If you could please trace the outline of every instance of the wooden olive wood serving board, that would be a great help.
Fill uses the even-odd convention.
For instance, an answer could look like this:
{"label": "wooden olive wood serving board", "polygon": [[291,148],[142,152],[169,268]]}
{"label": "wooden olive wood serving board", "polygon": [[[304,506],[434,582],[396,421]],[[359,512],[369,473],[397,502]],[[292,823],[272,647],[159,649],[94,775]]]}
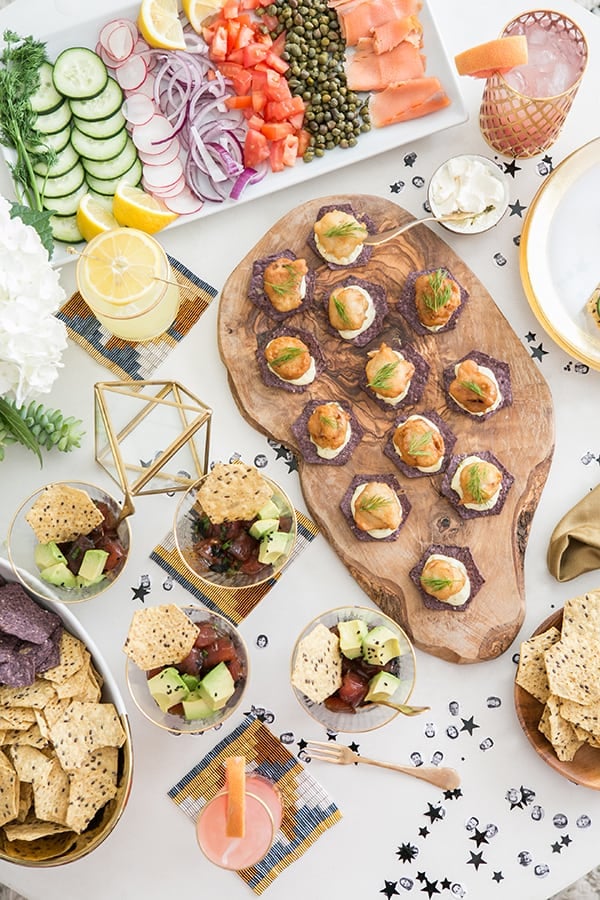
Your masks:
{"label": "wooden olive wood serving board", "polygon": [[[481,283],[449,246],[423,224],[375,249],[367,266],[331,271],[310,248],[306,241],[322,205],[351,203],[355,211],[367,212],[380,232],[414,218],[394,203],[368,194],[314,199],[290,211],[269,230],[229,276],[221,295],[218,322],[219,347],[235,400],[244,418],[263,433],[297,453],[300,480],[307,508],[355,580],[381,609],[404,627],[418,648],[452,662],[469,663],[495,658],[509,647],[522,624],[525,608],[523,566],[530,525],[548,473],[554,446],[553,408],[549,388],[525,349]],[[457,436],[454,454],[488,450],[514,475],[514,482],[500,515],[463,520],[439,491],[440,476],[407,479],[381,451],[397,417],[428,409],[435,409]],[[297,394],[264,385],[256,359],[257,335],[278,325],[247,299],[253,261],[288,248],[304,259],[316,273],[315,300],[312,308],[287,320],[289,324],[309,331],[318,338],[327,363],[325,370],[306,391]],[[393,542],[359,541],[353,535],[338,506],[354,474],[394,473],[413,507],[397,539]],[[513,403],[482,422],[447,409],[441,371],[475,349],[510,364]],[[467,545],[486,583],[464,611],[426,609],[409,573],[429,544]],[[407,274],[432,266],[445,266],[471,295],[455,329],[438,335],[417,336],[395,306]],[[416,406],[384,411],[358,385],[368,351],[395,338],[412,345],[431,365],[423,397]],[[349,461],[343,466],[307,464],[290,427],[310,399],[348,400],[365,433]],[[386,287],[389,309],[383,332],[361,350],[330,331],[321,299],[350,273]],[[319,586],[331,605],[341,601],[333,584]]]}
{"label": "wooden olive wood serving board", "polygon": [[[596,790],[600,790],[600,750],[586,743],[581,746],[571,761],[563,761],[559,760],[551,744],[539,730],[538,726],[544,709],[544,705],[515,682],[514,689],[515,706],[518,719],[528,740],[541,758],[555,770],[572,782]],[[553,626],[561,630],[564,610],[560,609],[549,616],[535,631],[533,636],[539,635]]]}

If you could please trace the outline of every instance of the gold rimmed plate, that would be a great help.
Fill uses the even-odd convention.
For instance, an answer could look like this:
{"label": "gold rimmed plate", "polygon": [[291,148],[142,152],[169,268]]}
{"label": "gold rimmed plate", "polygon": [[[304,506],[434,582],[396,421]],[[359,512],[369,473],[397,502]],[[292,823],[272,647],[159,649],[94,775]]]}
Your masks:
{"label": "gold rimmed plate", "polygon": [[598,245],[600,238],[600,215],[597,198],[600,193],[600,137],[582,146],[565,159],[546,179],[534,197],[526,216],[521,237],[520,254],[521,277],[526,296],[537,319],[554,341],[568,354],[595,369],[600,370],[600,318],[595,319],[587,308],[588,301],[600,281],[600,265],[598,261]]}
{"label": "gold rimmed plate", "polygon": [[[518,720],[527,738],[538,755],[553,769],[573,783],[600,791],[600,750],[584,743],[576,753],[572,761],[563,761],[559,760],[551,744],[539,730],[538,726],[544,708],[543,704],[526,691],[515,682],[514,689],[514,700]],[[532,636],[537,636],[553,626],[561,630],[564,609],[561,608],[542,622]]]}

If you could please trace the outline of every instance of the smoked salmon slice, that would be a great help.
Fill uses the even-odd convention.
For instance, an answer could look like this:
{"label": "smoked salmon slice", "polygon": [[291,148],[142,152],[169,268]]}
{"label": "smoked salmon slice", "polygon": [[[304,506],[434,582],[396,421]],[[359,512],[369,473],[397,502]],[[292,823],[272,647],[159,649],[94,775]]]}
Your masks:
{"label": "smoked salmon slice", "polygon": [[372,28],[373,51],[377,54],[385,53],[404,41],[412,43],[415,47],[420,48],[423,44],[423,29],[417,15],[410,15],[403,18],[394,20]]}
{"label": "smoked salmon slice", "polygon": [[420,78],[425,73],[425,58],[411,42],[404,41],[385,53],[376,54],[373,50],[373,38],[364,38],[359,42],[356,52],[346,63],[347,86],[353,91],[380,91],[392,84]]}
{"label": "smoked salmon slice", "polygon": [[369,109],[372,124],[376,127],[380,127],[420,117],[448,106],[450,101],[437,77],[421,77],[390,85],[383,90],[372,94],[369,100]]}
{"label": "smoked salmon slice", "polygon": [[421,7],[421,0],[346,0],[340,3],[334,3],[330,1],[329,5],[335,7],[343,36],[347,46],[355,46],[361,37],[370,37],[373,29],[398,19],[402,19],[418,13]]}

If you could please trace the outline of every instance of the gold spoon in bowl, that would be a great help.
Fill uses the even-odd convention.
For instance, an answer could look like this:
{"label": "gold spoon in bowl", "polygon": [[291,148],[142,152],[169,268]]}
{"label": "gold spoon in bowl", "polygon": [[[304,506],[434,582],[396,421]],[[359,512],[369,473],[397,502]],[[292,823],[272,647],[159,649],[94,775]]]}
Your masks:
{"label": "gold spoon in bowl", "polygon": [[377,246],[387,242],[392,239],[403,234],[414,227],[430,221],[443,222],[456,222],[469,221],[473,222],[479,217],[492,211],[495,207],[489,206],[484,209],[476,213],[471,211],[458,211],[445,215],[432,215],[418,219],[412,221],[403,225],[375,234],[369,234],[363,243],[368,246]]}
{"label": "gold spoon in bowl", "polygon": [[379,700],[381,701],[376,701],[376,705],[382,705],[395,710],[406,716],[411,717],[422,713],[429,710],[430,706],[414,706],[403,704],[396,704],[390,701]]}

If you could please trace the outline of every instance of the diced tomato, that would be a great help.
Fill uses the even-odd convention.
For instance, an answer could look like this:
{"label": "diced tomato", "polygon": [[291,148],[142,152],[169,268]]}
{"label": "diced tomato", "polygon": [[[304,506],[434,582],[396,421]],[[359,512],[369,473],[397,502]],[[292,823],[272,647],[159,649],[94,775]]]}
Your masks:
{"label": "diced tomato", "polygon": [[237,656],[237,652],[231,639],[227,637],[219,637],[214,643],[205,648],[204,653],[204,669],[209,670],[221,662],[229,661],[233,659]]}
{"label": "diced tomato", "polygon": [[287,121],[293,126],[295,131],[299,132],[302,128],[304,123],[304,112],[298,113],[288,117]]}
{"label": "diced tomato", "polygon": [[257,113],[261,113],[265,106],[267,102],[266,92],[259,90],[253,90],[252,95],[252,109]]}
{"label": "diced tomato", "polygon": [[268,14],[264,14],[261,20],[266,27],[271,31],[275,30],[275,29],[279,23],[277,16],[272,16]]}
{"label": "diced tomato", "polygon": [[241,24],[238,33],[236,41],[236,49],[242,48],[250,44],[254,37],[254,31],[250,25]]}
{"label": "diced tomato", "polygon": [[252,68],[252,91],[266,91],[267,83],[267,79],[266,70],[255,67]]}
{"label": "diced tomato", "polygon": [[271,141],[280,140],[293,132],[293,126],[288,122],[282,122],[276,123],[270,122],[266,122],[260,127],[261,132]]}
{"label": "diced tomato", "polygon": [[210,44],[210,58],[216,61],[225,61],[227,57],[228,41],[227,37],[228,33],[225,24],[218,24],[216,28]]}
{"label": "diced tomato", "polygon": [[247,119],[248,128],[260,131],[264,121],[261,115],[254,112],[250,112],[250,110],[245,111]]}
{"label": "diced tomato", "polygon": [[237,95],[225,98],[225,104],[228,109],[252,109],[252,99],[251,95]]}
{"label": "diced tomato", "polygon": [[250,93],[252,84],[252,74],[240,64],[229,61],[224,61],[219,67],[223,76],[230,80],[233,88],[236,94],[246,95]]}
{"label": "diced tomato", "polygon": [[288,83],[285,77],[276,72],[272,69],[268,69],[266,73],[267,85],[266,90],[269,101],[282,101],[290,98],[291,95]]}
{"label": "diced tomato", "polygon": [[270,121],[282,121],[299,112],[304,110],[304,102],[301,97],[294,96],[289,99],[280,101],[272,101],[267,104],[265,114],[266,119]]}
{"label": "diced tomato", "polygon": [[244,66],[250,68],[256,65],[256,63],[261,62],[265,59],[269,51],[267,47],[260,43],[254,42],[247,44],[244,48]]}
{"label": "diced tomato", "polygon": [[310,143],[311,137],[310,133],[306,129],[301,129],[298,133],[298,145],[297,156],[303,156],[307,149]]}
{"label": "diced tomato", "polygon": [[293,167],[295,164],[298,153],[299,138],[293,134],[288,134],[283,140],[284,147],[283,150],[283,162],[284,166]]}
{"label": "diced tomato", "polygon": [[267,64],[275,71],[281,74],[285,73],[289,67],[289,65],[286,61],[282,59],[280,55],[271,49],[268,53],[266,59]]}
{"label": "diced tomato", "polygon": [[222,14],[225,19],[232,19],[238,16],[240,10],[238,0],[226,0],[222,8]]}
{"label": "diced tomato", "polygon": [[[281,57],[285,49],[286,37],[285,32],[281,32],[275,39],[271,48],[273,53],[280,57]],[[264,16],[263,19],[264,22]]]}
{"label": "diced tomato", "polygon": [[250,129],[246,136],[244,144],[244,162],[245,166],[252,167],[269,158],[269,148],[267,138],[260,132],[254,129]]}
{"label": "diced tomato", "polygon": [[283,138],[279,140],[271,141],[269,152],[269,158],[271,170],[274,172],[278,172],[283,171],[284,167],[283,157],[284,153],[284,145]]}
{"label": "diced tomato", "polygon": [[237,41],[240,29],[240,23],[235,19],[227,21],[227,39],[228,53],[237,48]]}

